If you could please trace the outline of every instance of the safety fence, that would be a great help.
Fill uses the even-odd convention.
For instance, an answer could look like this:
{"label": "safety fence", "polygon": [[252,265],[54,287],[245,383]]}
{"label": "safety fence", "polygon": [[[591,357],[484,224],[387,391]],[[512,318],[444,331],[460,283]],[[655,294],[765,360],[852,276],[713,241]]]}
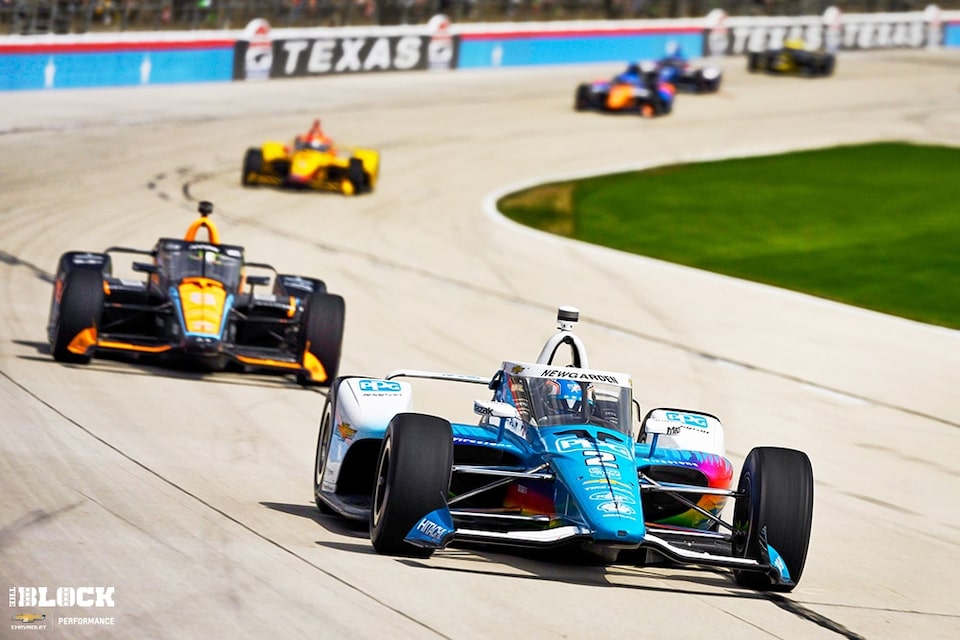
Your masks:
{"label": "safety fence", "polygon": [[802,39],[810,47],[834,51],[960,47],[960,13],[929,6],[923,11],[848,15],[833,6],[820,15],[792,16],[731,16],[717,9],[703,17],[655,20],[500,23],[454,23],[440,13],[423,25],[279,28],[258,17],[241,30],[166,31],[99,34],[0,36],[0,90],[19,90],[280,79],[291,77],[316,77],[360,73],[408,72],[655,59],[669,49],[681,49],[688,57],[733,56],[781,47],[787,39]]}
{"label": "safety fence", "polygon": [[[276,27],[319,27],[423,24],[433,15],[443,13],[457,23],[539,21],[662,19],[704,16],[714,9],[722,9],[727,15],[748,16],[793,16],[821,14],[831,5],[848,14],[922,11],[928,4],[920,0],[844,0],[836,3],[826,0],[0,0],[0,34],[56,34],[135,31],[240,30],[254,18],[264,18]],[[937,4],[943,10],[960,9],[960,0],[946,0]]]}

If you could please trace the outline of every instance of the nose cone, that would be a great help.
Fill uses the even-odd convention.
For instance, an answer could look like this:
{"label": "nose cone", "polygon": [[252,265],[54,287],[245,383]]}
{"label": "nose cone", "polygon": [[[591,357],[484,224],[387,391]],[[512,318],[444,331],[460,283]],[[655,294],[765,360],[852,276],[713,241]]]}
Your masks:
{"label": "nose cone", "polygon": [[294,156],[290,169],[288,180],[293,183],[300,184],[306,184],[312,180],[322,163],[323,154],[315,151],[302,151]]}
{"label": "nose cone", "polygon": [[567,426],[540,432],[551,454],[551,465],[557,473],[582,518],[592,530],[595,542],[629,546],[637,545],[643,540],[645,529],[635,460],[632,442],[624,436],[592,425],[581,425],[574,430]]}
{"label": "nose cone", "polygon": [[224,323],[229,310],[229,298],[221,283],[205,278],[189,278],[182,281],[177,289],[177,298],[180,304],[186,349],[197,353],[209,353],[218,351],[220,347]]}
{"label": "nose cone", "polygon": [[222,343],[218,336],[214,336],[189,335],[185,337],[184,346],[184,350],[190,353],[201,355],[213,355],[221,352]]}

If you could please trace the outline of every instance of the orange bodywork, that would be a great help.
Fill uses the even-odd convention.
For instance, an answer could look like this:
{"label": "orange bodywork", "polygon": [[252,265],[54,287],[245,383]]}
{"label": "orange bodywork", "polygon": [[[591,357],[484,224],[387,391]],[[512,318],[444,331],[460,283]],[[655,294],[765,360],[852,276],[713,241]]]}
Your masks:
{"label": "orange bodywork", "polygon": [[184,328],[188,333],[205,334],[219,334],[223,320],[223,315],[226,298],[226,292],[221,282],[201,277],[190,277],[183,280],[178,287],[184,320]]}
{"label": "orange bodywork", "polygon": [[302,365],[312,381],[317,382],[324,382],[328,379],[328,375],[320,360],[310,352],[311,343],[308,340],[303,355],[303,361]]}
{"label": "orange bodywork", "polygon": [[209,242],[216,245],[220,244],[219,239],[219,233],[215,224],[206,217],[203,216],[193,221],[185,234],[184,239],[189,242],[195,241],[197,233],[201,227],[207,230]]}
{"label": "orange bodywork", "polygon": [[148,346],[116,341],[100,340],[96,346],[105,349],[128,350],[137,352],[154,354],[168,351],[174,348],[170,345]]}
{"label": "orange bodywork", "polygon": [[97,345],[97,331],[96,327],[90,327],[81,331],[72,339],[67,348],[72,354],[85,355],[91,347]]}
{"label": "orange bodywork", "polygon": [[607,108],[613,110],[619,110],[627,108],[633,105],[634,101],[634,89],[632,85],[624,84],[613,84],[610,88],[607,99]]}

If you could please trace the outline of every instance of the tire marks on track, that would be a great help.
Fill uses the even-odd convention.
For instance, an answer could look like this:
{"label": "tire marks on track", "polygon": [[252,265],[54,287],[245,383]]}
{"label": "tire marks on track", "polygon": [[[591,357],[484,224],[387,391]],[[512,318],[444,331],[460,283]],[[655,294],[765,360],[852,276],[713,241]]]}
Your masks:
{"label": "tire marks on track", "polygon": [[[281,230],[260,221],[238,218],[221,209],[219,215],[237,225],[249,227],[285,240],[308,246],[312,249],[334,255],[350,256],[372,265],[388,270],[406,273],[511,304],[549,313],[555,312],[555,306],[544,304],[414,265],[385,258],[374,253],[326,242],[308,239],[303,236]],[[697,349],[673,340],[606,321],[587,318],[582,318],[580,323],[622,333],[636,339],[666,347],[723,365],[731,365],[774,378],[804,385],[819,390],[886,409],[936,422],[951,427],[960,428],[960,423],[885,400],[854,393],[782,371],[761,366],[726,356]],[[191,193],[193,185],[209,179],[233,173],[233,168],[213,172],[197,173],[190,176],[182,183],[181,192],[189,203],[199,202]]]}
{"label": "tire marks on track", "polygon": [[[313,562],[296,551],[261,532],[179,484],[95,433],[89,428],[65,413],[4,371],[0,371],[0,375],[31,398],[97,442],[158,480],[186,496],[209,511],[241,528],[266,543],[291,556],[297,560],[377,605],[398,615],[419,626],[432,637],[449,639],[449,637],[437,629],[395,607]],[[50,514],[39,514],[34,520],[54,517]],[[10,535],[6,528],[0,531],[1,535]]]}

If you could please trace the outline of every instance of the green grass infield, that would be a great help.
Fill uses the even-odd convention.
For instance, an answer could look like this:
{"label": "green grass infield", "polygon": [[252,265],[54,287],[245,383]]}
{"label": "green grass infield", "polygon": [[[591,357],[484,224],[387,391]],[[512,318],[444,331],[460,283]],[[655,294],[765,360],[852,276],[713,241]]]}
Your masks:
{"label": "green grass infield", "polygon": [[793,290],[926,323],[960,330],[960,148],[886,142],[855,146],[844,146],[778,155],[678,165],[543,185],[504,196],[498,202],[499,210],[516,222],[552,233],[629,252]]}

